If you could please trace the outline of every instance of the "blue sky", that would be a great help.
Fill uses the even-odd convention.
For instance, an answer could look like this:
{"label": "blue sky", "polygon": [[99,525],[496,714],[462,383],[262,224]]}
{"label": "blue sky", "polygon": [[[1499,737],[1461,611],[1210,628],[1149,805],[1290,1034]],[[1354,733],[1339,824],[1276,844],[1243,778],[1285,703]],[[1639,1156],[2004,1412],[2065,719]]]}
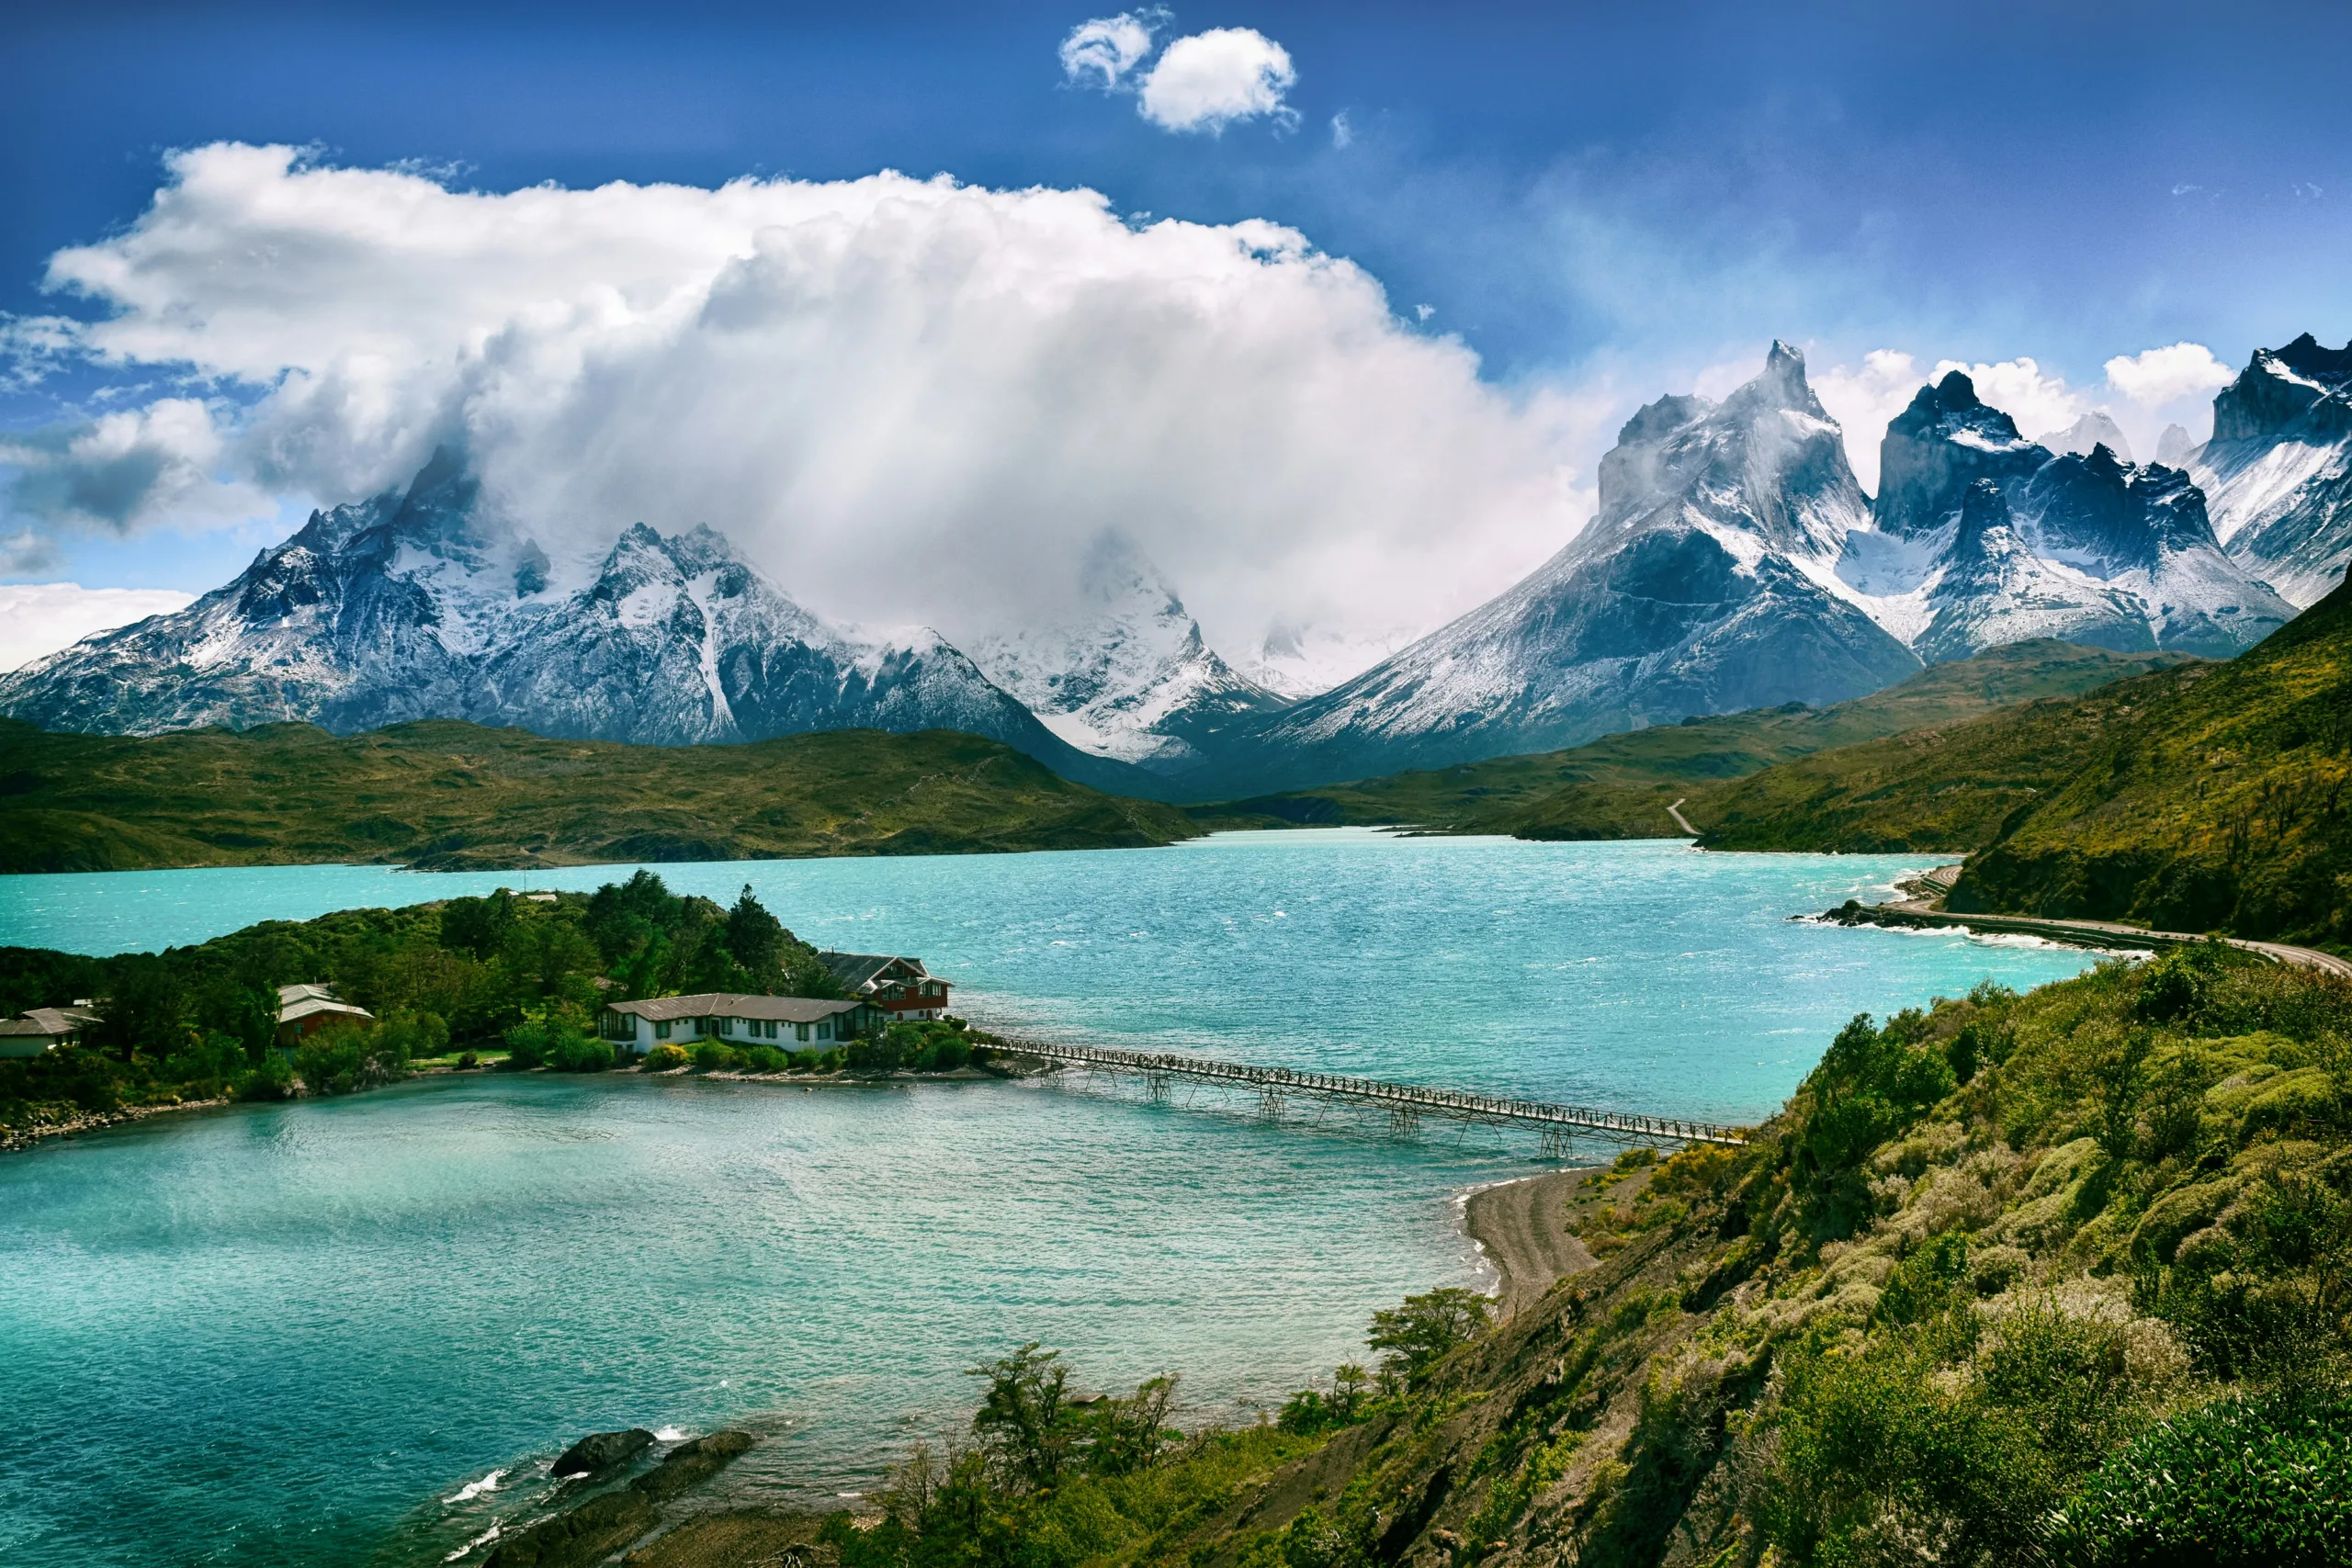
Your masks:
{"label": "blue sky", "polygon": [[[2306,329],[2338,343],[2352,335],[2352,151],[2340,66],[2352,53],[2352,9],[2330,6],[1410,6],[1184,5],[1158,19],[1157,44],[1217,28],[1250,28],[1288,54],[1283,115],[1241,118],[1216,133],[1168,131],[1137,113],[1138,99],[1067,80],[1056,51],[1101,6],[165,6],[17,7],[0,77],[0,310],[95,318],[109,306],[40,288],[51,254],[121,234],[165,182],[164,153],[219,141],[296,144],[336,167],[407,166],[470,191],[669,181],[711,186],[741,175],[842,181],[888,168],[995,187],[1092,187],[1116,209],[1217,224],[1270,219],[1368,271],[1413,332],[1457,336],[1506,393],[1584,398],[1599,441],[1636,401],[1696,384],[1716,389],[1777,335],[1805,345],[1816,373],[1881,350],[1972,363],[2028,356],[2094,401],[2108,358],[2186,341],[2230,364]],[[10,577],[202,589],[321,497],[286,486],[233,526],[160,514],[126,528],[54,526],[44,558]],[[90,366],[68,356],[0,402],[0,418],[20,431],[84,418],[171,385],[169,364]],[[202,388],[230,409],[254,393],[213,373]]]}

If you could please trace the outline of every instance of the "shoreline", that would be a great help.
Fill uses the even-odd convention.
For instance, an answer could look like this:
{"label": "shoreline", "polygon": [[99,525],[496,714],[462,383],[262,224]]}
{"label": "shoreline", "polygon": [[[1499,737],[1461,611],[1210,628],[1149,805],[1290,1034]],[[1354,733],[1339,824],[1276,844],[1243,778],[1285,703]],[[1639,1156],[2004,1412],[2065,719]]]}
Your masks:
{"label": "shoreline", "polygon": [[59,1122],[42,1122],[21,1128],[0,1128],[0,1154],[28,1151],[47,1139],[70,1136],[143,1121],[158,1115],[226,1106],[234,1102],[226,1097],[145,1106],[122,1107],[111,1111],[82,1113]]}
{"label": "shoreline", "polygon": [[1494,1294],[1499,1319],[1507,1319],[1540,1301],[1558,1279],[1596,1267],[1598,1259],[1565,1227],[1565,1206],[1569,1195],[1600,1167],[1578,1167],[1514,1179],[1470,1191],[1461,1202],[1461,1227],[1500,1278]]}

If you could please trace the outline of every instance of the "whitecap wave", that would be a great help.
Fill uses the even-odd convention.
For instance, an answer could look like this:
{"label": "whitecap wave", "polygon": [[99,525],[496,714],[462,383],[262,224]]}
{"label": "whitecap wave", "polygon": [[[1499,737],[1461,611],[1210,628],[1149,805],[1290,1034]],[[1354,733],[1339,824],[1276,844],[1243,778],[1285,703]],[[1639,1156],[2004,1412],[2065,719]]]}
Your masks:
{"label": "whitecap wave", "polygon": [[488,1529],[445,1556],[444,1562],[457,1562],[482,1546],[496,1540],[501,1536],[501,1526],[493,1522]]}
{"label": "whitecap wave", "polygon": [[681,1430],[673,1427],[664,1427],[655,1431],[654,1437],[657,1441],[665,1442],[675,1442],[684,1440],[685,1434]]}
{"label": "whitecap wave", "polygon": [[509,1472],[505,1468],[489,1472],[484,1477],[466,1484],[456,1494],[441,1500],[448,1506],[470,1501],[484,1494],[496,1491],[502,1479]]}

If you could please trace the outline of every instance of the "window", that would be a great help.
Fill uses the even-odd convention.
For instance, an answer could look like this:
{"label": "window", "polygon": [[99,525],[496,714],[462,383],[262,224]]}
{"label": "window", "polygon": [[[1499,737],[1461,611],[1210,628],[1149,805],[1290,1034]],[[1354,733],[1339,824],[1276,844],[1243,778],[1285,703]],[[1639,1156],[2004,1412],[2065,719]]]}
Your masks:
{"label": "window", "polygon": [[807,1023],[799,1023],[795,1025],[797,1041],[805,1042],[810,1040],[810,1026]]}
{"label": "window", "polygon": [[776,1021],[770,1020],[763,1022],[763,1038],[774,1039],[778,1036],[778,1028]]}
{"label": "window", "polygon": [[828,1040],[831,1038],[831,1022],[830,1019],[819,1021],[816,1027],[818,1039]]}
{"label": "window", "polygon": [[655,1023],[655,1038],[659,1040],[669,1040],[672,1031],[672,1023],[667,1021],[660,1021]]}
{"label": "window", "polygon": [[730,1016],[718,1020],[719,1032],[730,1035],[734,1032],[735,1020]]}

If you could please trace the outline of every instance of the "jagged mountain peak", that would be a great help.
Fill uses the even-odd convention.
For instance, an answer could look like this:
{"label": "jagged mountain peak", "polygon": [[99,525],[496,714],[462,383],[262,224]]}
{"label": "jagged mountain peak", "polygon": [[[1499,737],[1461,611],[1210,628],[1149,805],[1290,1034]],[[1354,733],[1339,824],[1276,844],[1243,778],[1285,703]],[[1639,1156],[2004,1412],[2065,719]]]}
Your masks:
{"label": "jagged mountain peak", "polygon": [[989,637],[973,644],[974,660],[989,677],[1035,713],[1057,736],[1081,750],[1167,772],[1193,766],[1200,761],[1200,744],[1245,716],[1275,711],[1286,701],[1237,674],[1211,647],[1164,573],[1130,537],[1108,529],[1092,542],[1079,568],[1080,603],[1076,615]]}
{"label": "jagged mountain peak", "polygon": [[1798,412],[1826,420],[1828,416],[1808,383],[1803,352],[1777,338],[1770,345],[1761,372],[1725,399],[1724,408],[1745,412],[1770,409]]}
{"label": "jagged mountain peak", "polygon": [[2096,447],[2104,446],[2128,465],[2135,460],[2128,438],[2107,410],[2094,409],[2084,413],[2074,423],[2063,430],[2048,433],[2040,437],[2039,444],[2058,454],[2087,455]]}

